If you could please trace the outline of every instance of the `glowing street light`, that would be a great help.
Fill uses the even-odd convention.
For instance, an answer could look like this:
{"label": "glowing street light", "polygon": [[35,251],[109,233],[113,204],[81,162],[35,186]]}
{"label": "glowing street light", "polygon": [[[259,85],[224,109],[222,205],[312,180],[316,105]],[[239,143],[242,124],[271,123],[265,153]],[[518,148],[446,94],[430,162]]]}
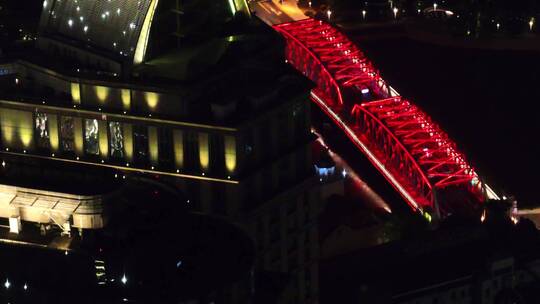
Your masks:
{"label": "glowing street light", "polygon": [[500,23],[498,23],[496,25],[498,31],[500,28]]}
{"label": "glowing street light", "polygon": [[126,275],[124,273],[121,279],[121,282],[125,285],[126,285],[128,280],[127,279]]}
{"label": "glowing street light", "polygon": [[397,17],[398,10],[395,6],[393,9],[394,18],[396,19]]}
{"label": "glowing street light", "polygon": [[437,10],[437,5],[438,7],[437,3],[435,3],[433,4],[434,10]]}
{"label": "glowing street light", "polygon": [[311,9],[312,6],[312,2],[310,1],[309,0],[308,4]]}
{"label": "glowing street light", "polygon": [[366,10],[362,10],[362,16],[364,20],[366,16],[367,11],[366,13]]}
{"label": "glowing street light", "polygon": [[7,289],[9,289],[10,285],[11,287],[11,282],[10,284],[9,279],[6,278],[6,280],[4,284],[4,287]]}
{"label": "glowing street light", "polygon": [[327,11],[328,20],[330,20],[331,19],[332,11],[330,10]]}
{"label": "glowing street light", "polygon": [[530,30],[531,31],[533,30],[534,24],[534,18],[531,18],[529,22],[528,22]]}

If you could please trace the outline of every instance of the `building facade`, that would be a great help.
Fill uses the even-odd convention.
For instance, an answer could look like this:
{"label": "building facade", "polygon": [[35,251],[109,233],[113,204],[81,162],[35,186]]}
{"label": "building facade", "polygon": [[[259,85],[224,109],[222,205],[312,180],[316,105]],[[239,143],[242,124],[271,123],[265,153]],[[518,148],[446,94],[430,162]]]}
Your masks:
{"label": "building facade", "polygon": [[[286,274],[287,279],[278,301],[284,303],[316,303],[318,298],[318,258],[319,254],[317,218],[326,197],[335,192],[343,191],[339,181],[322,182],[314,175],[311,151],[315,137],[310,131],[310,85],[283,62],[278,38],[258,33],[254,35],[234,34],[211,38],[226,49],[218,60],[200,76],[181,81],[155,72],[148,63],[158,52],[148,52],[151,45],[169,39],[161,34],[182,8],[178,1],[123,1],[87,3],[48,0],[44,3],[36,45],[15,54],[0,59],[0,154],[19,161],[40,162],[99,168],[118,179],[144,178],[161,183],[181,193],[187,200],[179,202],[194,211],[220,216],[243,227],[255,241],[257,248],[257,262],[253,271]],[[249,13],[245,0],[225,2],[228,18]],[[76,226],[77,214],[66,214],[64,223],[83,229],[97,229],[107,225],[107,216],[100,217],[99,225]],[[182,40],[180,51],[193,46]],[[12,216],[12,212],[0,210],[0,216]],[[33,219],[22,217],[22,221],[41,222]],[[256,46],[263,39],[263,47]]]}

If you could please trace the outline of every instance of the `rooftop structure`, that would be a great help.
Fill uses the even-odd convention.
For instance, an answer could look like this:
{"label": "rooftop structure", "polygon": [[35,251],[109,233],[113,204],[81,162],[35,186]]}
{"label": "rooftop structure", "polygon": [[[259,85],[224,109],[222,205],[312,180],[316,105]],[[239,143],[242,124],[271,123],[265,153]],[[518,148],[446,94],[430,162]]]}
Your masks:
{"label": "rooftop structure", "polygon": [[[219,24],[223,20],[230,19],[238,13],[249,15],[245,1],[241,0],[219,1],[211,3],[192,3],[188,1],[154,0],[133,1],[129,0],[109,1],[44,0],[39,29],[38,46],[42,51],[75,59],[82,65],[90,66],[94,69],[118,74],[122,72],[129,74],[131,67],[144,63],[147,58],[147,51],[154,40],[159,53],[171,47],[164,41],[170,38],[179,41],[172,45],[184,47],[185,43],[180,41],[197,22],[190,21],[190,25],[182,20],[196,17],[204,20],[210,18],[212,23]],[[217,26],[209,26],[217,30]],[[201,15],[203,8],[206,12]]]}
{"label": "rooftop structure", "polygon": [[40,28],[41,35],[59,39],[65,39],[80,45],[90,45],[98,49],[130,58],[135,64],[143,61],[147,46],[153,17],[159,0],[132,1],[128,0],[108,1],[45,0],[43,4],[43,9]]}

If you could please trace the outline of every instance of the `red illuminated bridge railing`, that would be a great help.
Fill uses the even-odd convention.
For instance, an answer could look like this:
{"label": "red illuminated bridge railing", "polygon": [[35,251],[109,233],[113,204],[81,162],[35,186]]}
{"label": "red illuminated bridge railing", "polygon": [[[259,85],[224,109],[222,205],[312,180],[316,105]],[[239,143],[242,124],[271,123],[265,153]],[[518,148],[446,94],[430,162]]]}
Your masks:
{"label": "red illuminated bridge railing", "polygon": [[344,35],[330,25],[322,21],[309,18],[304,20],[278,25],[273,27],[285,37],[286,41],[285,51],[288,62],[317,84],[318,89],[328,99],[340,105],[344,104],[344,96],[343,91],[349,88],[360,91],[365,88],[369,88],[379,96],[389,96],[388,88],[385,82],[360,50]]}
{"label": "red illuminated bridge railing", "polygon": [[455,144],[428,116],[416,106],[400,97],[393,98],[354,105],[351,113],[356,129],[366,140],[371,148],[384,158],[385,166],[392,171],[415,198],[417,203],[424,208],[428,206],[433,209],[437,209],[433,190],[456,187],[476,193],[480,190],[476,187],[478,178],[474,170],[465,160],[464,155],[457,150]]}
{"label": "red illuminated bridge railing", "polygon": [[475,203],[483,200],[478,177],[473,168],[467,163],[463,154],[457,151],[455,143],[431,120],[429,116],[412,103],[403,99],[392,91],[374,67],[359,49],[344,35],[327,23],[312,18],[274,26],[276,30],[282,34],[286,42],[285,55],[288,62],[318,85],[311,94],[314,100],[346,133],[376,167],[415,209],[432,210],[439,216],[448,212],[447,206],[440,206],[441,198],[439,194],[451,188],[460,192],[468,193]]}

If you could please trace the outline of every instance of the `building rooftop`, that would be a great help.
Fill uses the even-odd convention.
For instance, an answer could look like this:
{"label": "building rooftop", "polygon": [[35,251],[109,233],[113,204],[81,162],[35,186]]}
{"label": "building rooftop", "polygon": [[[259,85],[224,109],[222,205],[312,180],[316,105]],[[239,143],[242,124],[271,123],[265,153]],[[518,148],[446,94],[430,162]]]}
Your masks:
{"label": "building rooftop", "polygon": [[119,57],[128,57],[140,63],[144,57],[153,16],[158,2],[157,0],[144,0],[134,1],[130,0],[100,1],[54,0],[44,0],[40,27],[41,35],[64,39],[79,45],[88,45]]}

